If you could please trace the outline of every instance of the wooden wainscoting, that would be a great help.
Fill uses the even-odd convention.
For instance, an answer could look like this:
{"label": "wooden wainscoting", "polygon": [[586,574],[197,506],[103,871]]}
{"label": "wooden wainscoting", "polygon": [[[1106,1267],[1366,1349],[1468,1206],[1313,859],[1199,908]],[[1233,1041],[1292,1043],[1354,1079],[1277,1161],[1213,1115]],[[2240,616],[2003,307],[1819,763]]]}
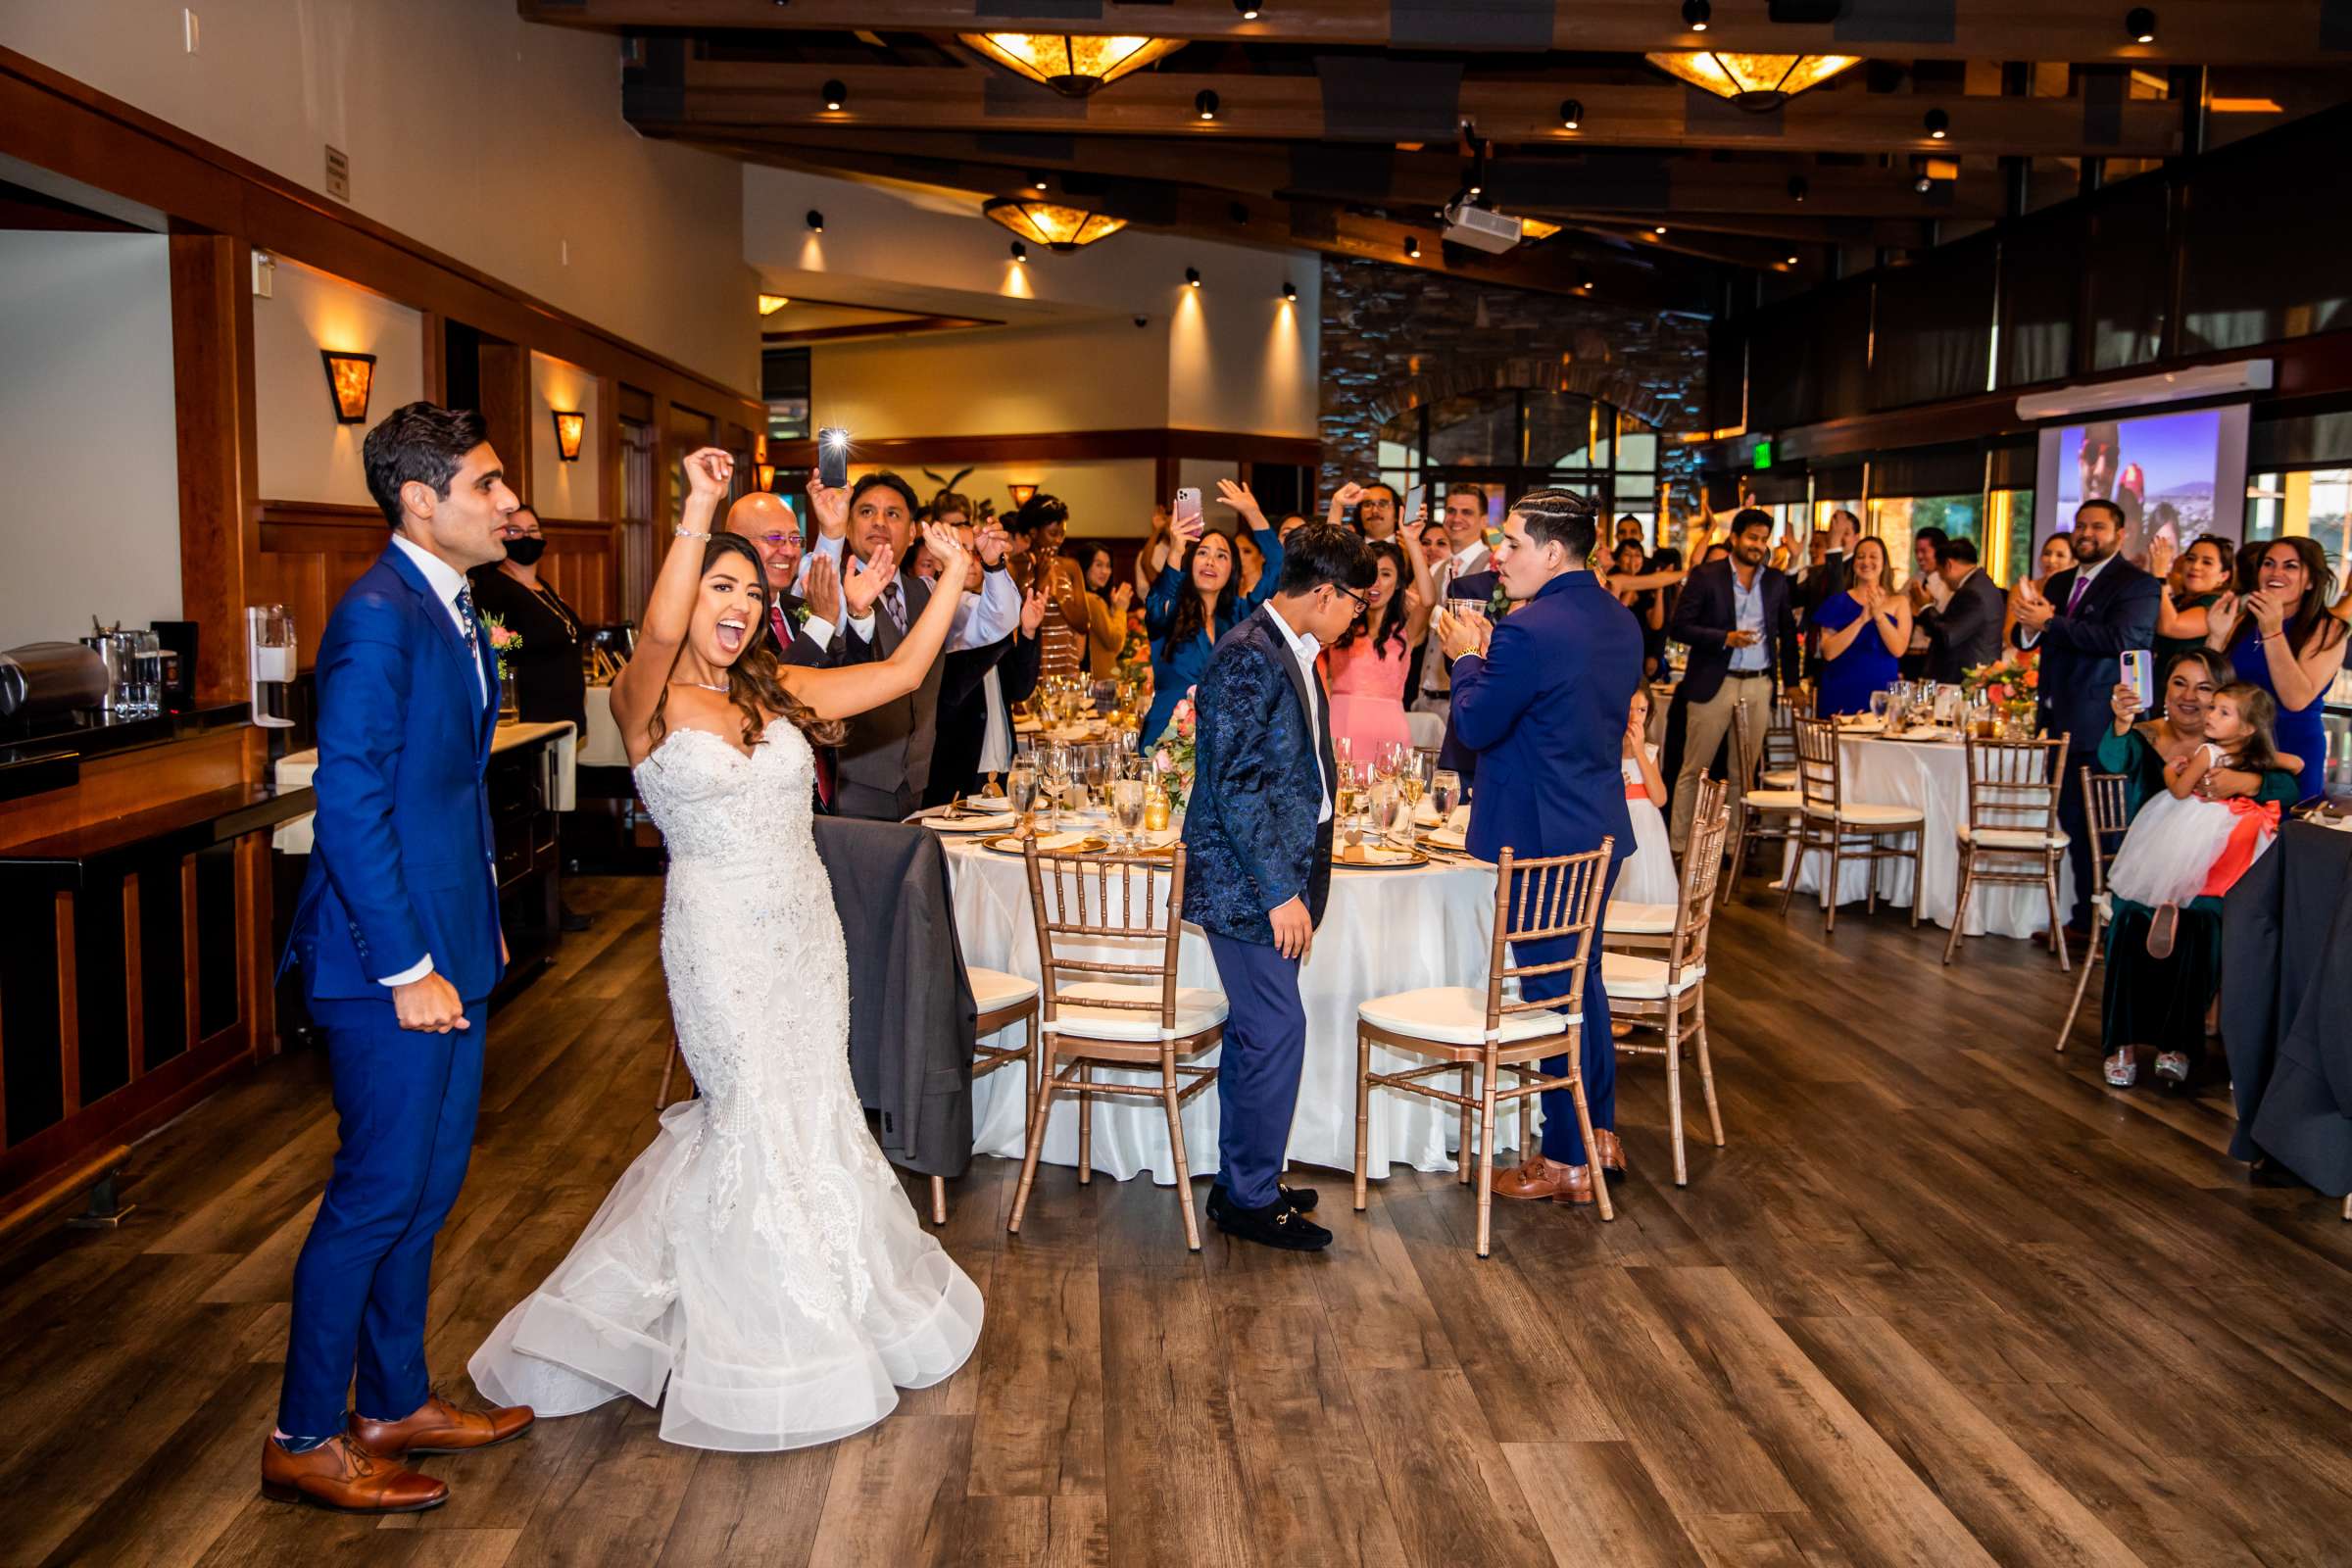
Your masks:
{"label": "wooden wainscoting", "polygon": [[[389,534],[381,513],[372,507],[263,499],[260,509],[260,563],[256,576],[255,603],[282,603],[295,616],[301,669],[311,669],[328,617],[343,593],[385,550]],[[540,572],[590,625],[623,618],[618,603],[619,525],[599,520],[541,518],[549,543]]]}

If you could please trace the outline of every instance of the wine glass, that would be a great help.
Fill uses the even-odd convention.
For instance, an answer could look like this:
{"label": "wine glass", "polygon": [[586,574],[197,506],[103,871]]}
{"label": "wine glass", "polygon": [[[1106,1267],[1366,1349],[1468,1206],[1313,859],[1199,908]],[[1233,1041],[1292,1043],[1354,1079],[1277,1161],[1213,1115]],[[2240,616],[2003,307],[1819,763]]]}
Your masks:
{"label": "wine glass", "polygon": [[1877,723],[1884,724],[1892,705],[1893,695],[1890,691],[1882,690],[1871,693],[1869,710],[1871,718]]}
{"label": "wine glass", "polygon": [[1090,744],[1082,749],[1082,773],[1090,798],[1099,801],[1110,776],[1109,763],[1110,747],[1102,744]]}
{"label": "wine glass", "polygon": [[1136,834],[1143,821],[1145,807],[1145,787],[1142,780],[1122,777],[1110,782],[1107,787],[1110,806],[1119,830],[1119,848],[1122,853],[1132,854],[1143,848]]}
{"label": "wine glass", "polygon": [[1018,817],[1016,832],[1025,835],[1034,830],[1031,815],[1039,790],[1037,770],[1027,760],[1017,759],[1006,776],[1007,799]]}
{"label": "wine glass", "polygon": [[1067,748],[1059,743],[1039,748],[1039,787],[1048,803],[1049,832],[1058,827],[1058,814],[1062,799],[1070,784],[1070,760]]}
{"label": "wine glass", "polygon": [[1391,740],[1379,743],[1375,753],[1374,771],[1377,778],[1383,781],[1395,781],[1403,767],[1403,760],[1408,748],[1402,743]]}
{"label": "wine glass", "polygon": [[1433,772],[1429,787],[1432,806],[1440,820],[1440,826],[1450,826],[1451,815],[1459,799],[1461,781],[1456,770],[1440,768]]}

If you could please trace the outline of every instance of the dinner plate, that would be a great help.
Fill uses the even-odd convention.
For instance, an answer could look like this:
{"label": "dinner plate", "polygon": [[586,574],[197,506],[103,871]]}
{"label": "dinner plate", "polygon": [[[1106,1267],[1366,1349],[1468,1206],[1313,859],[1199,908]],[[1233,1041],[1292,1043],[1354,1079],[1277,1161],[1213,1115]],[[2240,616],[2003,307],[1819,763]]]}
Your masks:
{"label": "dinner plate", "polygon": [[1403,851],[1385,846],[1368,853],[1377,858],[1358,860],[1345,858],[1346,851],[1335,851],[1331,861],[1335,869],[1359,870],[1390,870],[1413,868],[1431,863],[1428,855],[1419,850]]}
{"label": "dinner plate", "polygon": [[1434,830],[1424,835],[1424,841],[1432,847],[1456,851],[1466,851],[1466,830],[1447,827]]}
{"label": "dinner plate", "polygon": [[[1045,835],[1038,840],[1040,855],[1080,856],[1099,854],[1108,847],[1107,840],[1098,834],[1065,834]],[[1016,835],[1006,834],[980,840],[982,847],[994,853],[1014,857],[1023,856],[1023,841]]]}

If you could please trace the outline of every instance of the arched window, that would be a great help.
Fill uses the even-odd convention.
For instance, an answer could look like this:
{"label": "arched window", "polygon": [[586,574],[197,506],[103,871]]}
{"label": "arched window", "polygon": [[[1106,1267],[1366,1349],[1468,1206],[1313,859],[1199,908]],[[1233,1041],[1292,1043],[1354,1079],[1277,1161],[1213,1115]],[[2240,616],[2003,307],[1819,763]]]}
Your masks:
{"label": "arched window", "polygon": [[1476,483],[1487,489],[1491,515],[1498,522],[1510,501],[1534,488],[1556,487],[1590,495],[1609,517],[1630,514],[1642,519],[1645,537],[1654,542],[1658,493],[1658,439],[1654,427],[1609,404],[1573,393],[1495,388],[1405,410],[1381,427],[1379,453],[1380,477],[1405,495],[1418,485],[1432,486],[1428,505],[1434,516],[1450,485]]}

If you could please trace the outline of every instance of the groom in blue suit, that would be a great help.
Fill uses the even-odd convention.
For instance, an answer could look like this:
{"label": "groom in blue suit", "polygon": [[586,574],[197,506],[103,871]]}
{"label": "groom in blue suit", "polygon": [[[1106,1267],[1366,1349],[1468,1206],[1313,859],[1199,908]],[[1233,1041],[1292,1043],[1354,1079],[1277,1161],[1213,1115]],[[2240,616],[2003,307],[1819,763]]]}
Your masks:
{"label": "groom in blue suit", "polygon": [[1365,609],[1378,573],[1362,537],[1336,524],[1310,521],[1287,540],[1274,597],[1216,643],[1195,696],[1198,718],[1195,780],[1184,827],[1188,860],[1183,915],[1205,931],[1230,1007],[1219,1062],[1219,1177],[1207,1201],[1210,1218],[1232,1236],[1286,1250],[1314,1251],[1329,1245],[1332,1233],[1304,1217],[1316,1204],[1312,1191],[1279,1186],[1300,1077],[1306,1030],[1298,977],[1324,910],[1331,872],[1336,770],[1327,693],[1315,666],[1319,649],[1337,640]]}
{"label": "groom in blue suit", "polygon": [[[317,654],[318,750],[315,840],[284,963],[302,968],[312,1017],[324,1030],[341,1142],[318,1212],[295,1268],[290,1333],[277,1431],[264,1444],[263,1490],[270,1497],[356,1512],[418,1511],[446,1501],[446,1486],[402,1465],[409,1454],[452,1452],[505,1441],[530,1425],[528,1409],[465,1410],[432,1391],[422,1343],[432,1248],[467,1169],[480,1084],[487,998],[505,969],[485,775],[499,702],[496,660],[473,611],[466,571],[504,559],[503,527],[517,506],[477,414],[415,402],[371,429],[363,447],[368,485],[392,527],[388,548],[338,602]],[[356,1365],[357,1406],[346,1413]]]}
{"label": "groom in blue suit", "polygon": [[[1496,626],[1474,612],[1447,614],[1440,630],[1452,680],[1451,736],[1477,756],[1478,783],[1467,841],[1471,853],[1491,862],[1507,847],[1522,858],[1589,853],[1613,840],[1602,906],[1633,844],[1621,766],[1621,744],[1644,657],[1636,618],[1588,568],[1599,522],[1590,500],[1561,490],[1536,490],[1519,499],[1506,518],[1495,568],[1516,609]],[[1614,1056],[1597,932],[1592,938],[1582,996],[1581,1064],[1596,1149],[1586,1151],[1568,1091],[1545,1092],[1541,1152],[1530,1151],[1520,1169],[1494,1178],[1496,1196],[1592,1203],[1592,1154],[1611,1178],[1623,1174],[1625,1154],[1614,1131]],[[1556,939],[1517,946],[1517,962],[1565,962],[1574,956],[1573,941]],[[1532,1001],[1563,996],[1568,976],[1557,973],[1525,978],[1522,994]],[[1542,1063],[1546,1073],[1565,1073],[1563,1055]]]}

